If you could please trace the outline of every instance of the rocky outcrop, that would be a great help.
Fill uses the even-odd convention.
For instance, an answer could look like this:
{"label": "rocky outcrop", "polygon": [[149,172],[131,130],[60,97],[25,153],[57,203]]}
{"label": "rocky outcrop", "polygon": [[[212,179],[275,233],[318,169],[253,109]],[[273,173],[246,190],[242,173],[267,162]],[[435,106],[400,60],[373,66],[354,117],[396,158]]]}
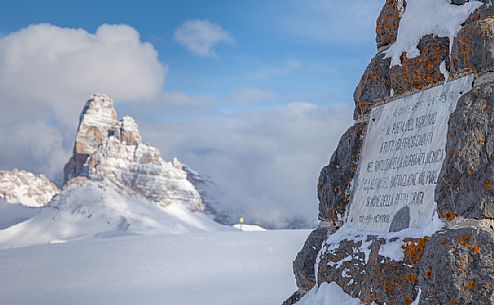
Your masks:
{"label": "rocky outcrop", "polygon": [[445,80],[445,77],[440,67],[443,62],[445,70],[449,68],[449,39],[431,35],[427,35],[421,39],[417,47],[420,52],[420,56],[412,58],[408,58],[405,53],[401,58],[401,65],[394,65],[390,70],[390,76],[391,88],[396,95],[422,90]]}
{"label": "rocky outcrop", "polygon": [[385,54],[378,53],[371,61],[364,73],[354,93],[354,100],[356,105],[354,113],[354,117],[355,121],[359,116],[367,114],[373,107],[386,101],[391,95],[390,63],[392,61],[388,58],[385,58]]}
{"label": "rocky outcrop", "polygon": [[398,32],[399,24],[402,15],[405,9],[406,5],[406,0],[386,0],[383,8],[377,20],[376,25],[376,41],[378,49],[383,47],[388,46],[396,41]]}
{"label": "rocky outcrop", "polygon": [[494,81],[474,87],[472,91],[466,94],[459,100],[455,111],[450,118],[446,151],[446,156],[441,174],[442,178],[437,185],[435,195],[439,213],[445,219],[452,220],[459,216],[474,219],[494,219],[494,136],[491,132],[494,128]]}
{"label": "rocky outcrop", "polygon": [[[354,93],[355,109],[354,115],[355,123],[342,137],[328,165],[321,170],[318,183],[319,217],[322,223],[330,223],[335,229],[327,231],[328,239],[320,229],[313,231],[293,264],[298,291],[285,301],[284,305],[297,304],[310,288],[315,289],[323,283],[335,282],[350,296],[358,299],[365,304],[417,304],[494,304],[494,272],[492,263],[494,256],[494,138],[492,131],[494,127],[494,18],[494,5],[489,1],[482,1],[484,5],[475,4],[468,12],[473,12],[460,26],[456,36],[439,37],[433,33],[424,34],[417,43],[418,54],[401,53],[399,64],[394,63],[389,51],[398,38],[400,22],[412,2],[387,0],[379,17],[376,28],[378,52],[366,69]],[[435,219],[429,231],[405,236],[394,232],[403,229],[391,227],[390,232],[373,234],[364,230],[352,231],[346,226],[345,219],[349,212],[359,167],[371,111],[377,107],[431,88],[472,74],[474,83],[471,92],[462,92],[454,112],[449,117],[446,145],[443,161],[434,194],[439,220]],[[455,10],[460,10],[455,6],[469,5],[467,0],[450,0]],[[305,305],[313,303],[300,302]]]}
{"label": "rocky outcrop", "polygon": [[494,304],[494,267],[493,263],[494,251],[494,232],[492,228],[492,222],[484,222],[472,221],[457,224],[450,229],[435,234],[427,245],[420,264],[420,273],[419,280],[421,292],[420,305],[452,304]]}
{"label": "rocky outcrop", "polygon": [[33,207],[41,207],[46,205],[59,191],[56,185],[51,182],[48,178],[42,175],[35,175],[29,172],[15,169],[11,171],[0,171],[0,198],[10,203],[19,203],[26,206]]}
{"label": "rocky outcrop", "polygon": [[337,230],[335,226],[327,225],[322,224],[320,227],[313,231],[311,233],[305,243],[302,251],[299,252],[293,264],[294,268],[298,272],[295,274],[297,285],[304,292],[306,292],[313,288],[316,283],[316,279],[315,274],[316,270],[314,269],[318,252],[321,250],[323,242],[327,239],[328,235],[333,233]]}
{"label": "rocky outcrop", "polygon": [[88,170],[86,162],[90,155],[95,152],[98,148],[107,138],[110,134],[110,131],[114,131],[117,123],[117,115],[113,105],[113,100],[107,96],[95,94],[87,101],[81,114],[73,151],[73,155],[68,163],[64,166],[64,184],[66,184],[71,178],[88,174]]}
{"label": "rocky outcrop", "polygon": [[341,226],[351,195],[351,182],[357,170],[360,153],[367,125],[366,123],[358,123],[350,128],[341,138],[337,148],[331,158],[330,163],[321,170],[318,181],[319,215],[320,220],[334,223],[337,227]]}
{"label": "rocky outcrop", "polygon": [[126,116],[119,120],[113,105],[113,100],[107,96],[98,94],[92,96],[85,106],[81,115],[73,155],[65,167],[64,172],[64,180],[66,184],[73,178],[82,176],[97,181],[105,180],[109,181],[121,189],[137,193],[152,201],[164,206],[176,202],[194,211],[203,211],[203,206],[199,193],[196,189],[187,179],[187,175],[176,158],[173,162],[167,162],[162,159],[158,149],[142,142],[138,126],[131,117]]}
{"label": "rocky outcrop", "polygon": [[[367,236],[360,240],[344,240],[326,244],[327,251],[322,252],[319,265],[322,266],[319,270],[318,278],[320,282],[335,282],[342,287],[345,292],[354,298],[358,298],[365,304],[375,303],[380,304],[410,304],[418,295],[417,287],[419,272],[417,266],[421,259],[428,239],[408,239],[402,240],[396,239],[388,240],[377,238],[373,236]],[[401,248],[404,254],[402,259],[398,261],[382,254],[385,247],[394,247]]]}
{"label": "rocky outcrop", "polygon": [[472,72],[479,73],[491,72],[494,71],[494,19],[490,17],[489,18],[481,19],[467,24],[461,29],[456,38],[453,46],[451,55],[452,61],[452,72],[459,74]]}

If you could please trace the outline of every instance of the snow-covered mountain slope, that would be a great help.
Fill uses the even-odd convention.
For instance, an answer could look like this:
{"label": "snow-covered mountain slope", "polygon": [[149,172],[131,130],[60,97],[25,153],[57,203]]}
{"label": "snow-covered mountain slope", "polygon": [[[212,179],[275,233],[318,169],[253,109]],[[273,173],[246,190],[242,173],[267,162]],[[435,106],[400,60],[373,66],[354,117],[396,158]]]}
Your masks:
{"label": "snow-covered mountain slope", "polygon": [[290,292],[295,289],[295,282],[292,277],[291,262],[309,232],[305,230],[291,230],[256,232],[235,231],[157,236],[129,236],[107,239],[91,239],[64,244],[57,244],[0,250],[0,295],[2,304],[17,305],[42,305],[65,304],[92,305],[252,305],[279,305]]}
{"label": "snow-covered mountain slope", "polygon": [[226,230],[227,228],[216,223],[200,212],[192,212],[180,204],[176,203],[163,207],[136,194],[130,194],[124,191],[116,189],[113,184],[106,182],[96,182],[80,178],[69,185],[59,194],[37,215],[26,221],[0,231],[0,248],[19,247],[47,243],[57,243],[91,237],[108,237],[132,234],[174,234],[209,231]]}
{"label": "snow-covered mountain slope", "polygon": [[25,206],[34,207],[40,207],[46,205],[59,191],[55,184],[49,181],[48,178],[42,175],[37,175],[21,170],[15,169],[11,171],[0,170],[0,198],[10,203],[19,203]]}

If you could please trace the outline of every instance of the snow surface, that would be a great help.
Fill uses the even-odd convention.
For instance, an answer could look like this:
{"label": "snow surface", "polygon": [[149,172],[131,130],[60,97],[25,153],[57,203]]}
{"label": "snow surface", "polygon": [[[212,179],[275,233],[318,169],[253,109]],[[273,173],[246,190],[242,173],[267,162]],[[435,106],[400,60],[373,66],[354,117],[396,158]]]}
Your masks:
{"label": "snow surface", "polygon": [[127,194],[114,188],[111,184],[88,181],[81,185],[75,184],[70,185],[54,198],[52,202],[37,215],[23,222],[0,231],[0,248],[22,247],[39,244],[56,243],[93,237],[106,237],[137,234],[147,235],[166,234],[179,234],[195,232],[209,232],[221,230],[235,230],[232,228],[221,226],[202,213],[193,213],[178,203],[162,207],[139,196]]}
{"label": "snow surface", "polygon": [[231,227],[234,227],[236,229],[243,231],[250,232],[266,231],[266,229],[262,227],[257,225],[243,224],[236,224]]}
{"label": "snow surface", "polygon": [[451,4],[449,0],[407,0],[406,8],[399,25],[397,40],[386,52],[386,58],[391,58],[391,67],[395,65],[401,65],[400,58],[403,52],[407,52],[407,58],[414,58],[419,56],[420,52],[417,47],[421,38],[429,34],[433,34],[440,37],[448,37],[450,42],[450,49],[452,45],[454,38],[461,28],[461,24],[465,22],[469,15],[483,4],[478,1],[471,1],[459,6]]}
{"label": "snow surface", "polygon": [[60,304],[83,305],[222,305],[279,305],[296,290],[295,281],[292,272],[292,261],[308,236],[310,230],[288,230],[257,232],[240,232],[235,230],[177,235],[147,236],[125,236],[113,238],[94,238],[63,244],[42,245],[0,250],[0,303],[12,305],[49,305]]}

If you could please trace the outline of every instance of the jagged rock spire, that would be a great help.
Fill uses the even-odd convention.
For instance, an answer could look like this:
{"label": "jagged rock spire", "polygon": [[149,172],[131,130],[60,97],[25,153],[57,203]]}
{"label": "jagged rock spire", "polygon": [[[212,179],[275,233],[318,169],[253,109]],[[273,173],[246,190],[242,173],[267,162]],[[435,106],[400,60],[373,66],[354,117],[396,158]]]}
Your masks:
{"label": "jagged rock spire", "polygon": [[159,150],[152,146],[142,143],[138,126],[132,117],[126,116],[118,120],[113,101],[110,97],[102,94],[94,94],[86,103],[81,115],[72,157],[64,168],[64,185],[73,178],[82,176],[97,181],[104,180],[109,181],[121,189],[137,193],[161,205],[166,205],[176,202],[180,203],[192,210],[204,210],[199,193],[187,179],[187,175],[177,161],[167,162],[162,159]]}

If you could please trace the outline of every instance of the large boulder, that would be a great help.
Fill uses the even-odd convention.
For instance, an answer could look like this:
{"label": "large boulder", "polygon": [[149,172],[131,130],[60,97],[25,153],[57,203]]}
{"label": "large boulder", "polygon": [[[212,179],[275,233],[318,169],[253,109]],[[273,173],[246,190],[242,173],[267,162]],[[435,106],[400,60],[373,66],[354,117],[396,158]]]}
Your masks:
{"label": "large boulder", "polygon": [[494,81],[481,85],[475,86],[472,91],[467,93],[459,100],[455,111],[450,118],[448,132],[448,139],[446,147],[446,155],[441,174],[442,178],[436,186],[435,199],[438,205],[439,215],[448,220],[452,220],[458,216],[475,219],[494,219],[494,135],[492,131],[494,127]]}
{"label": "large boulder", "polygon": [[491,224],[473,223],[442,231],[434,235],[428,243],[421,261],[419,281],[421,290],[420,305],[449,304],[494,304],[494,233]]}
{"label": "large boulder", "polygon": [[376,42],[378,49],[389,45],[395,42],[397,38],[399,23],[406,6],[406,0],[386,0],[383,8],[377,20],[376,25]]}
{"label": "large boulder", "polygon": [[489,18],[479,20],[466,24],[460,31],[454,41],[451,57],[452,59],[452,71],[456,74],[461,74],[474,72],[479,73],[491,72],[494,71],[494,19],[489,17]]}
{"label": "large boulder", "polygon": [[321,170],[318,181],[319,215],[320,220],[331,222],[337,226],[341,226],[346,210],[351,198],[351,183],[357,170],[359,158],[367,125],[366,123],[358,123],[353,126],[342,136],[335,152],[334,152],[328,165]]}
{"label": "large boulder", "polygon": [[373,107],[386,101],[390,97],[391,93],[390,65],[391,61],[389,58],[385,58],[385,54],[379,53],[373,58],[363,74],[359,83],[353,95],[355,104],[354,119],[358,119],[359,116],[367,114]]}

